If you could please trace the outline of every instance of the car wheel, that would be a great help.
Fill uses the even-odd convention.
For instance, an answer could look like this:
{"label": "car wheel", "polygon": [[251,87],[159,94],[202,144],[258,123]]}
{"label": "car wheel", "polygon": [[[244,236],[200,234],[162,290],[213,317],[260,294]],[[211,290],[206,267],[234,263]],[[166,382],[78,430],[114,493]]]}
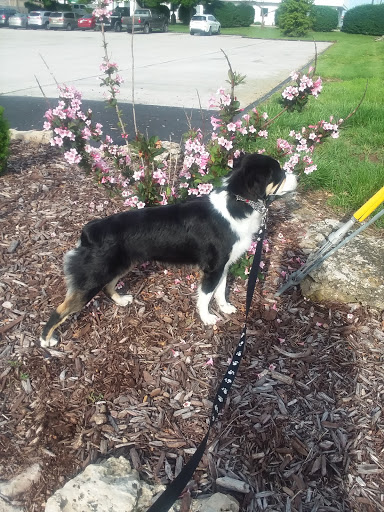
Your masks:
{"label": "car wheel", "polygon": [[150,32],[150,28],[148,24],[147,23],[144,27],[143,32],[145,34],[149,34]]}
{"label": "car wheel", "polygon": [[221,33],[221,29],[219,26],[217,33],[217,35],[220,35]]}
{"label": "car wheel", "polygon": [[115,32],[121,32],[122,28],[122,27],[120,23],[116,23],[114,28]]}
{"label": "car wheel", "polygon": [[194,31],[190,30],[190,35],[194,36],[193,35],[196,33]]}
{"label": "car wheel", "polygon": [[43,27],[44,30],[45,28],[45,30],[49,29],[49,22],[46,22]]}
{"label": "car wheel", "polygon": [[68,30],[66,31],[71,31],[72,29],[72,25],[70,24],[68,24],[66,28]]}
{"label": "car wheel", "polygon": [[208,36],[212,36],[212,27],[210,27],[208,33],[207,34]]}
{"label": "car wheel", "polygon": [[168,25],[166,22],[163,26],[162,31],[163,32],[168,32]]}

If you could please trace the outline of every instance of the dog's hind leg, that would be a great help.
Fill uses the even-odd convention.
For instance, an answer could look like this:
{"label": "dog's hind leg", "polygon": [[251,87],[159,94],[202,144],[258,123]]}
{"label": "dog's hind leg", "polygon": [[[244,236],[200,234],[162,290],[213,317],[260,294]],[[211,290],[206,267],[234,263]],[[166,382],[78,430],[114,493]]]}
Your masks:
{"label": "dog's hind leg", "polygon": [[59,342],[59,338],[54,335],[55,330],[69,315],[78,311],[92,298],[80,291],[67,292],[64,302],[58,306],[56,310],[51,315],[43,330],[42,334],[40,338],[40,343],[42,347],[53,347]]}
{"label": "dog's hind leg", "polygon": [[118,276],[111,281],[105,286],[103,290],[106,294],[108,296],[118,305],[121,306],[126,306],[131,303],[132,303],[133,299],[133,296],[128,294],[124,295],[125,294],[119,294],[116,290],[115,288],[117,283],[121,277],[122,276]]}

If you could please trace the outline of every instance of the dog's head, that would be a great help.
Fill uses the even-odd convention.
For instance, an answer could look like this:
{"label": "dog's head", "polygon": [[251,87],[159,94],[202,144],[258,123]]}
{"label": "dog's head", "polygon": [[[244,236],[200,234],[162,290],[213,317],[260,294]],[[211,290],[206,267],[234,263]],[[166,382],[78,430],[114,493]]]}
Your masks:
{"label": "dog's head", "polygon": [[228,179],[227,184],[227,190],[231,193],[253,201],[261,200],[265,200],[268,196],[275,195],[281,196],[296,189],[297,185],[297,180],[295,175],[291,174],[287,174],[282,170],[278,161],[269,156],[253,153],[255,154],[245,154],[234,160],[233,170]]}

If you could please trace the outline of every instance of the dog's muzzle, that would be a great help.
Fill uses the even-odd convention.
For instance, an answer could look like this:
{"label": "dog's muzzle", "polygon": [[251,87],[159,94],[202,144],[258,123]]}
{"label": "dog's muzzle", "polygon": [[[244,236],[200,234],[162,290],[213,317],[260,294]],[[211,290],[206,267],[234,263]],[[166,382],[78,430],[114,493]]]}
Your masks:
{"label": "dog's muzzle", "polygon": [[295,191],[297,187],[298,182],[296,174],[290,173],[286,173],[284,178],[279,184],[276,188],[274,192],[268,196],[268,202],[271,202],[286,195]]}

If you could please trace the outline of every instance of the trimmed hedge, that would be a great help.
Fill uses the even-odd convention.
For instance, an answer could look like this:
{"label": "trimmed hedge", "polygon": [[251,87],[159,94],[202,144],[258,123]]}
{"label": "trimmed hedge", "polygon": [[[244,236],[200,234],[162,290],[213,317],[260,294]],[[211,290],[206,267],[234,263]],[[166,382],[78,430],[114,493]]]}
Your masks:
{"label": "trimmed hedge", "polygon": [[4,112],[4,108],[0,106],[0,175],[5,171],[9,154],[10,135],[9,134],[9,125],[3,114]]}
{"label": "trimmed hedge", "polygon": [[249,27],[254,21],[255,13],[254,9],[251,5],[245,4],[236,5],[230,2],[221,2],[219,1],[207,7],[206,12],[214,15],[221,24],[222,28],[237,27]]}
{"label": "trimmed hedge", "polygon": [[337,28],[338,24],[338,15],[337,10],[331,7],[327,6],[312,6],[311,13],[312,25],[312,29],[317,32],[328,32],[333,30]]}
{"label": "trimmed hedge", "polygon": [[380,36],[384,34],[384,4],[379,5],[361,5],[351,9],[346,12],[343,23],[342,30],[344,32],[356,34],[363,34]]}

